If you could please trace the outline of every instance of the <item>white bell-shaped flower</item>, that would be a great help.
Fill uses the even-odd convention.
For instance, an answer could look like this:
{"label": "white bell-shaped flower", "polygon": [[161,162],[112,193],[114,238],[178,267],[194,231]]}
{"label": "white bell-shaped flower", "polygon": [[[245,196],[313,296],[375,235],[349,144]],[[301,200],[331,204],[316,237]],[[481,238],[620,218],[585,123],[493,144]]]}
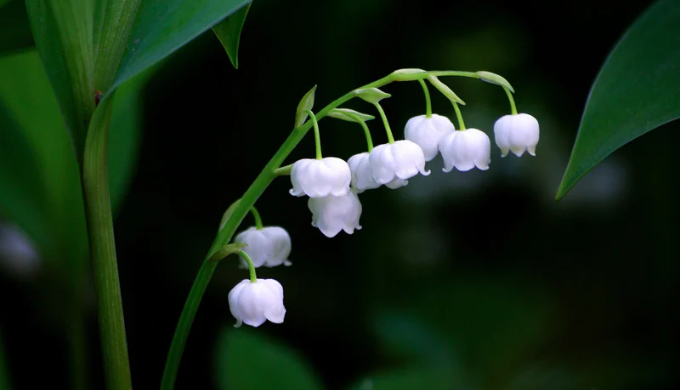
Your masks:
{"label": "white bell-shaped flower", "polygon": [[501,150],[501,156],[505,157],[511,150],[516,156],[521,157],[526,152],[535,157],[535,150],[539,140],[539,125],[537,120],[531,115],[521,113],[516,115],[506,115],[498,119],[494,125],[495,142]]}
{"label": "white bell-shaped flower", "polygon": [[330,238],[334,237],[342,230],[349,234],[353,233],[355,229],[360,230],[361,228],[359,221],[362,211],[362,206],[357,195],[353,190],[342,196],[329,196],[321,198],[310,198],[307,205],[312,213],[312,226],[317,227],[325,235]]}
{"label": "white bell-shaped flower", "polygon": [[370,163],[369,152],[363,152],[355,155],[349,158],[347,162],[351,171],[351,186],[358,194],[368,189],[374,189],[381,186],[375,181]]}
{"label": "white bell-shaped flower", "polygon": [[[247,253],[256,268],[262,266],[273,267],[283,264],[287,266],[291,264],[288,260],[291,250],[291,239],[287,231],[280,227],[264,227],[260,229],[252,227],[237,235],[233,242],[248,244],[242,250]],[[240,259],[242,268],[247,268],[247,263],[245,259],[241,257]]]}
{"label": "white bell-shaped flower", "polygon": [[234,327],[239,327],[244,323],[257,328],[267,320],[274,323],[283,323],[286,311],[283,302],[283,289],[280,283],[273,279],[257,279],[254,283],[249,280],[243,280],[238,284],[229,292],[228,299],[231,313],[238,320]]}
{"label": "white bell-shaped flower", "polygon": [[383,144],[375,147],[369,154],[369,159],[375,181],[379,184],[388,186],[390,188],[397,188],[407,184],[408,179],[420,173],[425,176],[429,175],[431,171],[425,171],[425,158],[422,149],[414,142],[407,140],[401,140],[393,143]]}
{"label": "white bell-shaped flower", "polygon": [[456,131],[444,137],[441,141],[439,147],[444,163],[443,172],[450,172],[454,167],[460,171],[468,171],[476,167],[481,170],[486,170],[489,168],[490,156],[490,138],[483,132],[476,129],[466,129],[468,130]]}
{"label": "white bell-shaped flower", "polygon": [[306,195],[313,199],[330,195],[338,196],[345,195],[349,190],[351,179],[351,172],[347,163],[343,159],[332,157],[320,159],[302,159],[295,162],[292,167],[291,172],[291,180],[293,187],[289,193],[297,197]]}
{"label": "white bell-shaped flower", "polygon": [[407,121],[404,132],[405,138],[419,145],[424,153],[425,161],[430,161],[435,158],[438,153],[438,144],[443,137],[455,131],[454,125],[447,117],[433,114],[429,118],[425,115],[416,116]]}

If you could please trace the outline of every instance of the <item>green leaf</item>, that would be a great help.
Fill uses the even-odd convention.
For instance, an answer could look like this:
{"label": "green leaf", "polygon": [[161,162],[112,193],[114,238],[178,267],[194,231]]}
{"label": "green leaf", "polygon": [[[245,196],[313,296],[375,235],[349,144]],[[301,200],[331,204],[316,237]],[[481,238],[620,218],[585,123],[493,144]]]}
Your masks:
{"label": "green leaf", "polygon": [[[46,74],[36,51],[32,50],[0,59],[0,74],[7,76],[0,79],[0,168],[0,214],[20,226],[32,239],[45,259],[58,261],[65,259],[83,264],[86,257],[86,233],[78,166],[55,98]],[[111,125],[109,149],[110,184],[114,212],[118,208],[127,189],[137,159],[141,129],[141,92],[151,74],[152,69],[135,78],[121,88],[116,97]]]}
{"label": "green leaf", "polygon": [[157,67],[152,67],[123,85],[117,90],[114,102],[110,129],[108,150],[110,194],[114,213],[119,210],[128,191],[140,152],[140,148],[143,126],[143,90],[146,86],[150,78],[155,72]]}
{"label": "green leaf", "polygon": [[680,12],[680,0],[661,0],[650,7],[628,30],[609,56],[592,86],[569,163],[556,196],[558,200],[585,174],[610,154],[632,140],[664,124],[680,117]]}
{"label": "green leaf", "polygon": [[421,74],[426,72],[425,70],[416,68],[406,68],[397,70],[392,73],[392,77],[394,81],[411,81],[416,80],[420,78]]}
{"label": "green leaf", "polygon": [[315,91],[318,85],[316,85],[306,93],[301,100],[298,105],[296,111],[295,128],[302,126],[305,122],[308,116],[306,110],[312,110],[314,103],[315,95]]}
{"label": "green leaf", "polygon": [[142,71],[161,60],[246,5],[251,0],[146,0],[140,5],[131,34],[116,77],[112,86],[108,89],[107,94],[120,85]]}
{"label": "green leaf", "polygon": [[319,390],[323,388],[319,380],[307,363],[293,350],[264,336],[261,329],[254,331],[244,328],[231,328],[222,333],[218,341],[216,353],[216,368],[218,388],[225,390],[249,390],[253,389],[264,390],[294,389],[299,390]]}
{"label": "green leaf", "polygon": [[355,96],[359,97],[365,101],[373,104],[377,103],[383,99],[391,97],[391,95],[377,88],[366,88],[362,89],[358,89],[353,91]]}
{"label": "green leaf", "polygon": [[447,85],[442,82],[435,76],[429,76],[428,79],[432,85],[436,88],[451,101],[465,106],[465,102],[460,99]]}
{"label": "green leaf", "polygon": [[0,34],[0,55],[13,51],[29,48],[33,45],[33,41],[26,11],[26,7],[23,0],[0,0],[0,26],[2,26],[2,34]]}
{"label": "green leaf", "polygon": [[413,368],[406,368],[375,374],[368,377],[350,388],[352,390],[412,390],[416,389],[439,390],[450,390],[463,389],[468,388],[457,384],[449,371],[445,369]]}
{"label": "green leaf", "polygon": [[92,46],[92,39],[94,4],[92,0],[25,0],[34,39],[55,94],[79,161],[81,159],[90,118],[95,108],[95,92],[92,80],[92,72],[94,61]]}
{"label": "green leaf", "polygon": [[343,108],[337,108],[330,111],[328,115],[333,118],[339,119],[352,122],[363,122],[375,119],[375,117],[371,115],[365,114],[354,110]]}
{"label": "green leaf", "polygon": [[514,89],[511,85],[506,79],[499,75],[491,72],[483,71],[478,71],[477,73],[480,77],[480,79],[486,82],[502,86],[508,89],[514,93]]}
{"label": "green leaf", "polygon": [[[13,124],[8,131],[2,130],[2,137],[12,137],[3,139],[3,144],[11,153],[0,152],[0,172],[0,185],[3,195],[0,199],[0,212],[16,223],[31,237],[46,261],[66,261],[72,265],[76,263],[83,264],[87,250],[85,223],[78,167],[73,150],[48,79],[37,53],[32,50],[15,55],[3,57],[0,61],[0,73],[6,77],[0,78],[0,104],[6,121]],[[13,189],[8,193],[16,196],[4,196],[7,188]],[[83,268],[71,267],[76,271]]]}
{"label": "green leaf", "polygon": [[231,62],[235,69],[238,69],[238,52],[241,33],[250,7],[252,3],[250,3],[243,7],[221,22],[213,27],[213,31],[221,42]]}

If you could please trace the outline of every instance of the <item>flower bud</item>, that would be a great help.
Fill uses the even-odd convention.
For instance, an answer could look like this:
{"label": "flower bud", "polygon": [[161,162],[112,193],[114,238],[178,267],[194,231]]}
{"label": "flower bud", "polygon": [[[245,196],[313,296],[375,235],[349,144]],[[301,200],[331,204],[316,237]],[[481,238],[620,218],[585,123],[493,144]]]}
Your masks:
{"label": "flower bud", "polygon": [[370,163],[369,154],[368,152],[363,152],[355,155],[349,158],[348,162],[351,172],[352,177],[351,180],[351,186],[358,194],[368,189],[374,189],[380,187],[380,184],[376,183]]}
{"label": "flower bud", "polygon": [[530,155],[535,156],[535,150],[539,140],[539,125],[537,121],[533,116],[526,114],[518,114],[516,115],[506,115],[500,118],[495,122],[494,127],[495,140],[497,145],[501,150],[501,156],[505,157],[511,150],[517,157],[521,157],[526,150]]}
{"label": "flower bud", "polygon": [[[379,184],[384,184],[391,188],[397,188],[396,184],[407,184],[406,180],[420,173],[425,176],[429,175],[430,171],[425,171],[425,158],[422,150],[418,145],[411,141],[407,140],[402,140],[389,144],[383,144],[376,147],[369,153],[369,159],[375,181]],[[387,184],[394,181],[394,183]]]}
{"label": "flower bud", "polygon": [[342,229],[348,234],[352,234],[355,229],[360,230],[359,220],[362,212],[362,206],[357,195],[354,191],[351,191],[342,196],[329,196],[321,198],[310,198],[307,205],[312,213],[312,226],[317,227],[325,235],[330,238],[335,237]]}
{"label": "flower bud", "polygon": [[468,171],[476,167],[481,170],[486,170],[489,168],[490,156],[490,138],[483,132],[476,129],[469,129],[461,131],[456,131],[444,137],[439,144],[439,149],[442,155],[444,162],[443,172],[450,172],[454,167],[461,171]]}
{"label": "flower bud", "polygon": [[434,114],[429,119],[426,115],[422,115],[411,118],[406,124],[404,132],[405,139],[409,140],[420,146],[424,154],[425,161],[430,161],[435,158],[438,153],[438,144],[441,139],[455,130],[455,127],[447,117]]}
{"label": "flower bud", "polygon": [[303,159],[299,160],[293,164],[291,172],[291,180],[293,187],[290,191],[290,194],[298,197],[306,195],[312,198],[324,197],[329,195],[340,196],[345,195],[349,190],[351,179],[351,172],[349,166],[344,160],[333,157],[328,157],[320,160],[316,159]]}
{"label": "flower bud", "polygon": [[[265,227],[261,229],[252,227],[237,235],[233,242],[247,244],[242,250],[247,253],[256,268],[262,266],[273,267],[283,264],[287,266],[291,264],[287,259],[291,251],[291,240],[287,231],[280,227]],[[241,257],[241,267],[247,268],[247,261]]]}
{"label": "flower bud", "polygon": [[249,280],[243,280],[238,284],[229,292],[228,299],[231,313],[238,320],[234,327],[240,327],[243,323],[257,328],[267,320],[273,323],[283,323],[286,311],[283,302],[283,289],[280,283],[273,279],[257,279],[254,283]]}

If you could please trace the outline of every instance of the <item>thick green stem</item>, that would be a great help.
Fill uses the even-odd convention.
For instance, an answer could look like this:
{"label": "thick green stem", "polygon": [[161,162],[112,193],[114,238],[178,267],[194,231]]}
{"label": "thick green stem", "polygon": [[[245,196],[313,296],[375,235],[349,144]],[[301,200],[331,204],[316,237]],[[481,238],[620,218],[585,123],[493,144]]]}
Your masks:
{"label": "thick green stem", "polygon": [[463,119],[462,114],[459,107],[458,103],[454,102],[452,102],[457,118],[459,126],[459,130],[465,130],[466,128]]}
{"label": "thick green stem", "polygon": [[263,226],[262,220],[260,214],[257,209],[253,206],[252,206],[250,210],[251,214],[252,214],[255,221],[255,223],[256,229],[260,230],[264,227]]}
{"label": "thick green stem", "polygon": [[101,102],[93,117],[89,129],[85,147],[83,169],[83,189],[85,197],[85,204],[95,289],[106,386],[106,390],[132,390],[121,295],[117,265],[109,189],[107,156],[108,134],[113,99],[111,97]]}
{"label": "thick green stem", "polygon": [[429,118],[432,116],[432,111],[431,100],[429,90],[426,83],[423,79],[419,79],[421,80],[418,80],[423,90],[425,98],[426,104],[426,117]]}
{"label": "thick green stem", "polygon": [[[234,207],[232,212],[223,224],[216,237],[197,275],[182,312],[169,350],[161,385],[161,390],[172,390],[174,385],[185,345],[195,316],[206,288],[218,263],[209,261],[212,256],[230,241],[234,233],[251,208],[276,176],[289,174],[289,169],[278,170],[283,162],[308,132],[313,125],[312,121],[307,121],[301,126],[293,130],[278,150]],[[328,115],[331,110],[338,107],[356,96],[353,90],[338,98],[316,113],[316,119],[320,120]],[[413,80],[423,79],[434,73],[440,76],[457,76],[479,78],[475,72],[447,72],[426,72],[413,76]],[[397,80],[397,76],[392,74],[359,88],[379,88]]]}
{"label": "thick green stem", "polygon": [[505,91],[511,106],[511,111],[513,115],[517,115],[518,114],[513,96],[512,97],[512,93],[507,87],[503,86],[504,91]]}
{"label": "thick green stem", "polygon": [[384,125],[388,140],[389,143],[391,144],[395,142],[389,123],[386,115],[384,111],[378,102],[374,103],[374,104],[380,115]]}

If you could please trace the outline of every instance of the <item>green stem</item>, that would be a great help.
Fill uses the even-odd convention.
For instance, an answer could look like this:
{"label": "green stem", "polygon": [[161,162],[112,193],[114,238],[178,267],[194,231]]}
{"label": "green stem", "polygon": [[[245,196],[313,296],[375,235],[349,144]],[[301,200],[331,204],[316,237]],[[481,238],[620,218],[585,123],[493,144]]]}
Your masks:
{"label": "green stem", "polygon": [[313,112],[310,110],[306,110],[307,114],[309,115],[314,127],[315,144],[316,154],[316,159],[322,159],[321,145],[320,138],[320,133],[317,119]]}
{"label": "green stem", "polygon": [[516,115],[518,114],[513,96],[512,97],[512,93],[507,87],[503,86],[503,88],[505,91],[507,96],[510,103],[512,115]]}
{"label": "green stem", "polygon": [[426,104],[426,117],[429,118],[432,116],[432,112],[431,101],[429,90],[426,83],[423,79],[418,80],[423,90],[425,98]]}
{"label": "green stem", "polygon": [[462,114],[459,107],[458,103],[454,102],[452,102],[457,118],[459,125],[459,130],[465,130],[466,128],[463,119]]}
{"label": "green stem", "polygon": [[128,390],[132,389],[121,295],[116,256],[114,234],[109,190],[108,167],[108,134],[113,100],[113,96],[101,102],[93,117],[89,128],[85,146],[83,169],[83,190],[85,197],[85,212],[87,221],[98,316],[106,386],[107,390]]}
{"label": "green stem", "polygon": [[388,142],[391,144],[395,142],[390,126],[388,120],[384,111],[378,102],[374,103],[374,104],[380,115],[384,125],[387,134]]}
{"label": "green stem", "polygon": [[[244,194],[220,229],[197,275],[182,312],[169,350],[161,385],[161,390],[173,390],[182,355],[194,318],[200,304],[203,295],[218,262],[209,261],[212,255],[228,243],[248,212],[276,176],[284,174],[286,170],[276,172],[283,162],[303,138],[312,126],[312,121],[308,121],[298,128],[294,129]],[[316,114],[316,119],[320,120],[328,115],[331,110],[340,106],[355,97],[356,88],[330,103]],[[359,88],[379,88],[396,80],[394,74],[389,75]],[[441,76],[458,76],[480,78],[475,72],[437,72]],[[413,79],[423,79],[429,77],[430,71],[419,74]]]}
{"label": "green stem", "polygon": [[254,284],[257,280],[257,278],[255,268],[253,263],[251,259],[245,251],[241,250],[237,253],[245,259],[248,264],[250,277],[250,281]]}
{"label": "green stem", "polygon": [[368,152],[371,152],[374,146],[373,143],[369,128],[368,128],[367,124],[363,121],[359,121],[359,123],[362,127],[363,128],[366,140]]}
{"label": "green stem", "polygon": [[257,209],[253,206],[250,209],[251,214],[252,214],[255,221],[255,223],[256,229],[261,230],[263,229],[263,225],[261,217]]}

